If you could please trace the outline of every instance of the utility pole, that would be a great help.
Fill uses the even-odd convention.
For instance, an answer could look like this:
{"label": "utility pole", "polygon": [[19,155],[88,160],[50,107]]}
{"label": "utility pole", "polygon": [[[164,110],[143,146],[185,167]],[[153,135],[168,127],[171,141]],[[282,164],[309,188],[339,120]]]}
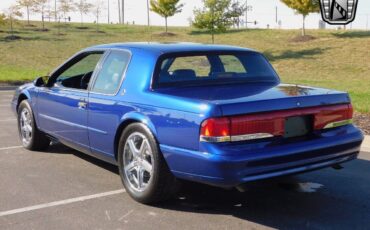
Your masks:
{"label": "utility pole", "polygon": [[246,28],[248,28],[248,0],[246,0],[246,7],[245,16],[246,18],[245,17]]}
{"label": "utility pole", "polygon": [[118,0],[118,6],[119,20],[119,24],[123,23],[122,22],[121,15],[121,10],[120,1],[122,0]]}
{"label": "utility pole", "polygon": [[366,22],[366,30],[368,30],[369,20],[369,14],[366,14],[367,19]]}
{"label": "utility pole", "polygon": [[250,5],[248,5],[248,0],[246,0],[246,1],[245,5],[246,3],[245,18],[246,28],[248,28],[248,22],[249,24],[248,19],[248,11],[252,11],[253,7]]}
{"label": "utility pole", "polygon": [[125,0],[122,0],[122,5],[121,3],[122,11],[122,24],[125,24]]}
{"label": "utility pole", "polygon": [[54,5],[54,10],[55,22],[57,22],[57,0],[55,0]]}
{"label": "utility pole", "polygon": [[110,0],[108,0],[108,24],[110,24]]}
{"label": "utility pole", "polygon": [[275,21],[277,25],[278,22],[278,8],[276,5],[275,10]]}
{"label": "utility pole", "polygon": [[149,27],[150,25],[150,13],[149,0],[147,0],[147,23]]}

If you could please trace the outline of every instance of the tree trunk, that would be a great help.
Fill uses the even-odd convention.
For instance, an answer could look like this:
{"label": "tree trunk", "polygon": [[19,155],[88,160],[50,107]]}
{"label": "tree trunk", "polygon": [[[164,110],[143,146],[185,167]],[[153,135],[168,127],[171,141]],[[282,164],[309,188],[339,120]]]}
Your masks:
{"label": "tree trunk", "polygon": [[96,32],[99,32],[99,16],[97,16],[96,25],[97,25],[96,30]]}
{"label": "tree trunk", "polygon": [[214,43],[214,39],[215,41],[214,36],[214,32],[215,31],[211,30],[212,42],[213,45]]}
{"label": "tree trunk", "polygon": [[29,8],[27,5],[26,9],[27,7],[27,21],[28,25],[30,25],[29,12]]}
{"label": "tree trunk", "polygon": [[81,11],[81,28],[83,25],[83,13]]}
{"label": "tree trunk", "polygon": [[303,15],[303,19],[302,30],[302,36],[305,36],[306,35],[305,30],[305,23],[306,15]]}
{"label": "tree trunk", "polygon": [[44,13],[42,13],[42,29],[45,30],[44,16]]}
{"label": "tree trunk", "polygon": [[55,22],[58,22],[57,15],[57,0],[55,0],[54,5],[54,12],[55,16],[54,14],[55,18]]}
{"label": "tree trunk", "polygon": [[168,30],[168,26],[167,17],[165,17],[165,31],[167,34]]}
{"label": "tree trunk", "polygon": [[10,26],[11,32],[11,36],[14,36],[13,25],[13,19],[14,18],[10,17]]}

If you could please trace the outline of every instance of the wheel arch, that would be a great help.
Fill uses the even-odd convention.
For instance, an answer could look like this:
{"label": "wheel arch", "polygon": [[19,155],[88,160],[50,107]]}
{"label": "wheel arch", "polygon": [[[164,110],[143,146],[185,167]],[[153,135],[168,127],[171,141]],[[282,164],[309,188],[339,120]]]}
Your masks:
{"label": "wheel arch", "polygon": [[19,106],[22,101],[24,100],[28,100],[30,99],[29,95],[25,95],[27,94],[23,92],[18,96],[16,108],[17,112],[19,107]]}
{"label": "wheel arch", "polygon": [[157,137],[157,133],[154,125],[150,119],[145,115],[137,112],[133,112],[125,114],[122,118],[121,122],[116,131],[115,137],[114,140],[114,154],[116,161],[118,158],[118,147],[120,138],[122,133],[125,129],[125,128],[131,124],[136,123],[140,123],[146,126],[154,136],[155,138]]}

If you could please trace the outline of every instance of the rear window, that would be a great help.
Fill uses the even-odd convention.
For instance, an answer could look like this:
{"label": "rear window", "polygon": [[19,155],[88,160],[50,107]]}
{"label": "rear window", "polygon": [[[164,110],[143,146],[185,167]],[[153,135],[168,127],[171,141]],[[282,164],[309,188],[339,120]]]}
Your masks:
{"label": "rear window", "polygon": [[240,52],[236,53],[215,53],[193,54],[190,55],[182,54],[177,55],[173,54],[167,55],[160,59],[157,69],[154,81],[154,85],[157,87],[176,86],[190,86],[220,84],[258,82],[278,82],[279,79],[272,67],[263,55],[253,52]]}

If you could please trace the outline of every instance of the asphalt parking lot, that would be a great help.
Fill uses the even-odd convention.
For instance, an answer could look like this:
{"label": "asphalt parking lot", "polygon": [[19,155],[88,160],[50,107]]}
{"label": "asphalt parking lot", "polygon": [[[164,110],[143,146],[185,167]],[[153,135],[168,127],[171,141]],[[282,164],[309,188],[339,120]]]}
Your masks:
{"label": "asphalt parking lot", "polygon": [[30,152],[20,147],[15,118],[10,109],[11,91],[0,91],[0,229],[176,229],[263,229],[267,228],[292,229],[370,229],[370,153],[361,153],[359,159],[345,164],[343,169],[339,171],[330,168],[284,179],[274,180],[252,184],[247,192],[230,191],[194,184],[185,184],[177,198],[157,206],[146,206],[135,202],[124,192],[116,167],[97,160],[58,144],[53,144],[47,152]]}

